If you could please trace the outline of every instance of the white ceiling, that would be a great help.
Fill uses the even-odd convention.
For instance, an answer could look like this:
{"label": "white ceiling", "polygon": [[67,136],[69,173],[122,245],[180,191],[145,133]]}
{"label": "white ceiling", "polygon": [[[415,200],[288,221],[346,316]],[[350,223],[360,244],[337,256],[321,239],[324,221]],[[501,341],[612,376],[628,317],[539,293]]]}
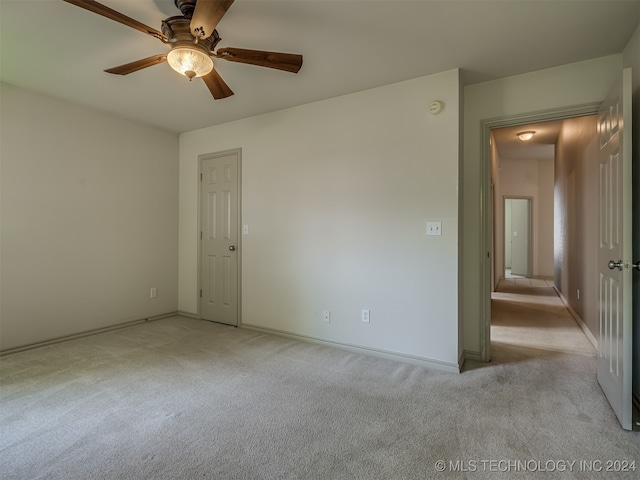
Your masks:
{"label": "white ceiling", "polygon": [[[218,47],[237,47],[304,54],[304,64],[298,75],[265,68],[217,60],[215,67],[236,95],[216,102],[199,78],[190,83],[164,63],[123,77],[107,74],[102,70],[169,50],[161,42],[138,31],[59,0],[0,0],[0,80],[14,85],[137,120],[176,132],[183,132],[461,67],[466,83],[474,83],[621,52],[640,21],[640,0],[496,0],[236,0],[217,27],[222,39]],[[158,30],[162,19],[180,13],[171,0],[100,0],[104,4]]]}
{"label": "white ceiling", "polygon": [[[506,160],[544,160],[553,159],[555,154],[555,144],[559,136],[562,126],[563,120],[549,121],[517,126],[500,128],[492,130],[493,136],[500,158]],[[525,131],[533,131],[536,133],[531,140],[524,142],[517,137],[517,133]]]}

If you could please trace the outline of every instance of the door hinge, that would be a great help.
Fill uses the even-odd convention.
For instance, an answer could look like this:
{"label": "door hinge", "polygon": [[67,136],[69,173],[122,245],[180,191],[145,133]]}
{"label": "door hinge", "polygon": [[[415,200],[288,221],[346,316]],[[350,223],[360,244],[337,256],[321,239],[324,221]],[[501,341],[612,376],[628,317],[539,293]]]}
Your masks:
{"label": "door hinge", "polygon": [[202,183],[203,176],[202,172],[201,174],[200,172],[200,180]]}
{"label": "door hinge", "polygon": [[200,235],[201,233],[200,238],[201,239],[203,239],[203,233],[201,230]]}
{"label": "door hinge", "polygon": [[202,298],[202,289],[200,289],[199,296],[200,294],[200,298]]}

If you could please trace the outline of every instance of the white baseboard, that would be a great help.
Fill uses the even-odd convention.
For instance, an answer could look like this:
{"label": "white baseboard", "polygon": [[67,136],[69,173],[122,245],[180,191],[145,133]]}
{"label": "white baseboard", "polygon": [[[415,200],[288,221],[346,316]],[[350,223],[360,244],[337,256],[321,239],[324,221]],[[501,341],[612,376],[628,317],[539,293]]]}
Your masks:
{"label": "white baseboard", "polygon": [[130,321],[121,323],[106,327],[84,331],[76,334],[58,337],[43,341],[3,350],[0,350],[0,356],[4,356],[29,350],[45,346],[59,343],[88,336],[109,332],[148,322],[167,318],[178,315],[178,312],[171,312],[159,315]]}
{"label": "white baseboard", "polygon": [[451,363],[428,358],[415,356],[372,348],[331,341],[311,336],[301,335],[279,330],[243,324],[238,327],[245,329],[262,333],[271,334],[306,342],[341,349],[358,353],[420,366],[450,373],[460,373],[461,366]]}
{"label": "white baseboard", "polygon": [[458,372],[462,372],[464,364],[466,360],[466,357],[465,352],[463,349],[460,353],[458,360]]}
{"label": "white baseboard", "polygon": [[464,353],[464,358],[467,360],[482,361],[482,357],[480,352],[474,351],[465,350]]}
{"label": "white baseboard", "polygon": [[571,306],[567,300],[564,296],[558,289],[555,285],[554,289],[571,315],[583,331],[585,335],[596,350],[598,350],[598,341],[593,335],[586,325],[577,313]]}

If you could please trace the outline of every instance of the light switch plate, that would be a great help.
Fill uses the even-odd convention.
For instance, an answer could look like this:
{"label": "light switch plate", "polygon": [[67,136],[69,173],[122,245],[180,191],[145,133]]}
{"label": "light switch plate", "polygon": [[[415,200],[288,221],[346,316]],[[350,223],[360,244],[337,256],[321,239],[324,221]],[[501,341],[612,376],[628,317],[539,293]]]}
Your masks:
{"label": "light switch plate", "polygon": [[441,222],[427,222],[426,235],[429,236],[441,236],[442,234],[442,229]]}

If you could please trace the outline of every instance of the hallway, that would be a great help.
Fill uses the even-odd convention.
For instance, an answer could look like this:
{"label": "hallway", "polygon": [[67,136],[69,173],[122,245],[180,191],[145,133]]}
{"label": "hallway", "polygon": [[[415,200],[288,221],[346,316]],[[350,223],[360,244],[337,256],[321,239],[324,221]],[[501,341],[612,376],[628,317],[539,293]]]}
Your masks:
{"label": "hallway", "polygon": [[[565,376],[563,390],[576,391],[591,384],[590,392],[581,397],[581,404],[593,402],[593,409],[601,409],[600,414],[613,414],[609,407],[596,379],[596,361],[597,351],[565,306],[553,287],[553,282],[549,280],[521,278],[502,279],[491,298],[492,318],[491,335],[492,357],[491,363],[507,367],[511,364],[530,363],[534,370],[549,377],[560,375]],[[640,431],[640,417],[634,408],[634,431]],[[538,388],[541,393],[550,386],[542,379]]]}
{"label": "hallway", "polygon": [[495,354],[497,345],[502,344],[538,349],[551,352],[561,352],[595,358],[596,350],[565,306],[554,289],[552,281],[542,279],[512,278],[501,280],[496,291],[492,295],[492,321],[491,336]]}

